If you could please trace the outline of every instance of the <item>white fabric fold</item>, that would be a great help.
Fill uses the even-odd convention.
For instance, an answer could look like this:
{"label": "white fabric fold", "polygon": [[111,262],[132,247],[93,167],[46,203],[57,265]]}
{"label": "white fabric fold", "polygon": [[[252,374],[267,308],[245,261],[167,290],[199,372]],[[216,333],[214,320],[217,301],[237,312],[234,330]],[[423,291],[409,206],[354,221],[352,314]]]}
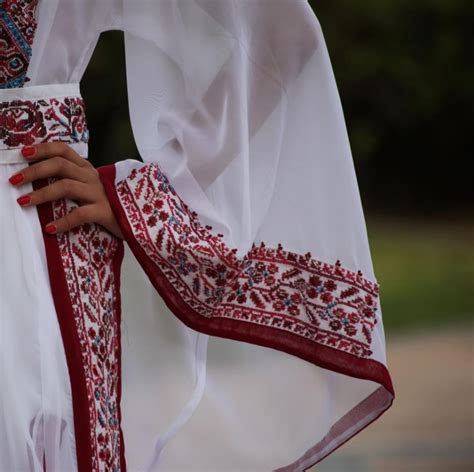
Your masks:
{"label": "white fabric fold", "polygon": [[69,377],[62,339],[52,297],[41,229],[35,208],[22,209],[15,201],[20,195],[33,191],[30,184],[15,188],[9,184],[7,179],[24,168],[25,164],[4,164],[3,151],[0,151],[0,259],[0,373],[1,383],[0,406],[0,470],[16,472],[41,472],[45,463],[49,471],[77,471],[74,425]]}
{"label": "white fabric fold", "polygon": [[[358,187],[340,102],[321,28],[306,0],[40,0],[38,26],[28,75],[32,86],[80,82],[101,31],[119,27],[125,32],[128,87],[131,122],[140,154],[145,163],[159,163],[182,199],[242,257],[254,243],[278,246],[332,264],[337,261],[375,282]],[[148,469],[204,471],[266,471],[292,464],[291,470],[301,470],[320,459],[379,415],[391,403],[392,394],[375,382],[327,370],[293,356],[268,348],[211,336],[205,361],[201,348],[208,338],[181,323],[153,290],[136,261],[129,257],[123,267],[123,422],[127,462],[130,471]],[[15,408],[0,408],[1,421],[10,427],[1,431],[0,448],[17,447],[8,439],[15,428],[22,439],[32,434],[26,425],[31,419],[33,431],[53,431],[56,439],[62,430],[58,417],[72,424],[65,407],[69,393],[55,388],[66,380],[64,356],[45,341],[59,333],[53,324],[40,327],[30,308],[38,318],[44,308],[50,323],[55,310],[48,298],[21,297],[18,305],[2,305],[2,348],[11,354],[2,365],[2,377],[19,383],[55,372],[48,387],[54,403],[41,406],[38,398],[24,398],[28,391],[7,392],[5,398],[28,409],[21,419],[12,417]],[[0,231],[2,258],[10,268],[24,261],[12,274],[2,270],[2,285],[9,295],[21,285],[25,271],[43,253],[41,232],[37,222],[18,220],[18,214],[4,213],[1,219],[19,227],[13,232],[3,224]],[[32,369],[16,377],[12,357],[22,355],[15,340],[23,338],[28,355],[40,351],[53,357],[58,364],[40,364],[40,358],[30,358]],[[385,366],[385,342],[379,304],[378,320],[373,335],[371,360]],[[12,235],[26,226],[32,229],[22,246],[32,248],[32,253],[12,250],[19,245]],[[12,211],[10,186],[0,184],[1,211]],[[12,314],[21,309],[22,325],[31,329],[10,336]],[[126,161],[117,166],[117,181],[142,163]],[[3,182],[18,168],[20,164],[0,166]],[[41,260],[38,281],[48,280]],[[57,447],[54,465],[64,461]],[[24,287],[37,281],[29,272]],[[72,429],[62,438],[72,438]]]}
{"label": "white fabric fold", "polygon": [[[356,176],[339,96],[321,28],[306,0],[168,0],[163,2],[124,0],[122,25],[125,35],[130,116],[137,146],[145,163],[158,163],[182,200],[232,248],[243,257],[254,243],[283,248],[334,265],[339,259],[343,266],[375,281]],[[293,464],[288,470],[301,470],[318,461],[374,419],[391,404],[392,394],[375,382],[333,372],[272,349],[211,337],[208,350],[205,394],[194,413],[169,442],[154,453],[161,455],[158,470],[254,471],[278,469]],[[183,352],[189,328],[176,321],[166,305],[156,307],[161,329],[138,329],[147,309],[127,304],[123,314],[128,326],[138,325],[129,342],[137,349],[125,362],[123,395],[124,429],[130,468],[140,467],[133,452],[153,447],[153,441],[133,433],[144,421],[151,423],[154,416],[159,430],[165,431],[172,421],[164,421],[162,409],[180,409],[186,401],[169,393],[166,384],[170,378],[194,378],[191,365],[170,363],[163,356],[150,375],[137,356],[144,335],[150,340],[147,346],[158,360],[165,345],[169,352]],[[371,359],[385,365],[385,345],[379,305],[378,319],[373,335]],[[129,379],[141,371],[145,389],[155,391],[158,404],[129,409],[143,398]],[[123,277],[124,299],[137,297],[137,286],[127,282],[136,265],[126,263]],[[144,164],[126,160],[117,164],[116,183]],[[193,391],[187,379],[174,389],[191,397]],[[166,336],[168,324],[177,334],[172,338]]]}

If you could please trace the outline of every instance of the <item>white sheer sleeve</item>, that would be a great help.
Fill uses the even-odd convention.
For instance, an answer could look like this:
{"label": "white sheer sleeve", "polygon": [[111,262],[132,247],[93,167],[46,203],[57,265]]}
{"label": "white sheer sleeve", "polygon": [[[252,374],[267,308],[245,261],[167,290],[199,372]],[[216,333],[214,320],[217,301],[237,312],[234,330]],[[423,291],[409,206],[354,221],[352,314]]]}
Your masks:
{"label": "white sheer sleeve", "polygon": [[121,0],[39,0],[37,13],[38,25],[35,35],[32,50],[32,55],[27,74],[30,79],[26,86],[56,84],[79,83],[89,62],[101,32],[120,28],[122,8]]}
{"label": "white sheer sleeve", "polygon": [[[154,1],[124,0],[122,26],[125,31],[130,112],[136,142],[144,162],[124,161],[100,171],[109,197],[130,248],[164,303],[149,294],[149,286],[142,282],[124,289],[124,318],[128,327],[128,343],[124,348],[124,429],[128,459],[135,467],[152,448],[154,453],[147,466],[152,471],[158,463],[162,470],[303,470],[320,460],[380,415],[392,402],[393,390],[385,362],[385,346],[376,281],[373,272],[361,204],[343,115],[324,39],[317,19],[305,0],[178,0]],[[138,277],[132,261],[124,273],[124,287],[132,274]]]}

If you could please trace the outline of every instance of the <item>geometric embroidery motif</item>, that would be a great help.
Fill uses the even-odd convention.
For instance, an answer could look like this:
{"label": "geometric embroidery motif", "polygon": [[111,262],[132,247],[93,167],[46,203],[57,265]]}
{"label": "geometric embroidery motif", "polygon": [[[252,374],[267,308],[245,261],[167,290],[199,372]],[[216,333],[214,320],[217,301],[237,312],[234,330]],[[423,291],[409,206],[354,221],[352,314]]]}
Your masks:
{"label": "geometric embroidery motif", "polygon": [[[118,303],[119,297],[117,283],[115,279],[112,262],[119,246],[119,241],[99,225],[86,224],[67,232],[61,233],[56,236],[66,277],[74,317],[75,327],[81,348],[88,397],[90,424],[90,435],[92,454],[92,472],[120,471],[120,431],[118,398],[120,377],[119,368],[119,341],[120,325],[118,317],[119,309]],[[71,212],[78,205],[70,200],[60,200],[53,203],[54,219],[58,219]],[[49,179],[50,184],[55,179]]]}
{"label": "geometric embroidery motif", "polygon": [[81,97],[72,97],[54,98],[35,100],[16,100],[9,102],[0,102],[0,149],[12,149],[41,143],[57,141],[69,143],[88,143],[89,135],[86,120],[84,104]]}
{"label": "geometric embroidery motif", "polygon": [[156,164],[148,164],[132,171],[128,177],[116,184],[117,193],[136,241],[177,291],[182,299],[199,315],[209,318],[227,318],[289,332],[319,344],[325,345],[364,358],[371,356],[372,333],[376,323],[379,288],[378,284],[367,279],[360,272],[353,272],[343,267],[339,261],[330,264],[313,259],[310,253],[304,255],[287,251],[280,245],[276,248],[268,247],[263,243],[256,245],[243,257],[236,257],[237,250],[228,247],[220,234],[212,234],[212,227],[202,225],[197,216],[180,198]]}

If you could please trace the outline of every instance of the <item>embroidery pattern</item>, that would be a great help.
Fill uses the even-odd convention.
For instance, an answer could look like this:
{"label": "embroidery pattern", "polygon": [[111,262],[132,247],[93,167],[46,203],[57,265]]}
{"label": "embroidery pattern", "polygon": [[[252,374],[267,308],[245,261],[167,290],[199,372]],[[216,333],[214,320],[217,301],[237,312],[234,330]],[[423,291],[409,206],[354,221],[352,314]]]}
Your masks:
{"label": "embroidery pattern", "polygon": [[[118,396],[119,380],[119,333],[120,327],[116,317],[118,298],[117,282],[113,274],[112,262],[118,247],[118,240],[97,225],[84,225],[69,232],[59,234],[57,238],[67,282],[74,315],[75,326],[81,347],[88,395],[90,420],[90,441],[93,456],[92,471],[111,471],[118,472],[120,468],[120,433]],[[53,204],[54,219],[59,219],[78,205],[68,200],[60,200]],[[49,179],[50,184],[55,180]]]}
{"label": "embroidery pattern", "polygon": [[196,213],[190,210],[177,194],[157,165],[149,164],[131,172],[129,176],[117,184],[117,193],[130,225],[134,236],[149,258],[157,265],[185,302],[200,315],[210,318],[227,318],[270,327],[298,335],[318,343],[364,358],[371,356],[372,333],[375,326],[379,288],[378,284],[365,279],[360,271],[356,273],[344,268],[339,261],[329,264],[312,259],[311,254],[302,255],[284,250],[280,244],[277,248],[267,248],[263,242],[259,247],[254,244],[244,258],[237,258],[237,249],[230,249],[223,240],[223,235],[211,233],[212,227],[201,224]]}
{"label": "embroidery pattern", "polygon": [[0,62],[0,88],[13,88],[22,87],[27,80],[26,73],[31,56],[31,49],[37,24],[35,17],[35,11],[39,0],[0,0],[0,48],[2,52],[2,59]]}
{"label": "embroidery pattern", "polygon": [[57,141],[71,143],[88,142],[89,136],[86,120],[84,103],[80,97],[65,97],[61,98],[40,99],[35,101],[19,100],[0,103],[0,149],[10,149],[28,145]]}

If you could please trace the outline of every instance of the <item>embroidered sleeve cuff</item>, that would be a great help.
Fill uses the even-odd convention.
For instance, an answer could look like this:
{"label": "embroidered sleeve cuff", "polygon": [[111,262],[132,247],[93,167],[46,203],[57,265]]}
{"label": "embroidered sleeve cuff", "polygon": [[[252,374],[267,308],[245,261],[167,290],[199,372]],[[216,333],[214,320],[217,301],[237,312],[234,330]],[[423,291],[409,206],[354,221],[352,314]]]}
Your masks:
{"label": "embroidered sleeve cuff", "polygon": [[309,253],[303,255],[287,251],[280,245],[274,248],[264,244],[254,245],[244,257],[236,257],[237,250],[227,246],[220,234],[214,234],[211,227],[202,225],[197,214],[184,203],[157,164],[147,164],[138,169],[133,169],[126,178],[115,183],[115,166],[107,166],[99,170],[109,198],[126,240],[153,284],[174,314],[190,327],[204,333],[249,342],[282,350],[329,369],[352,376],[374,380],[392,392],[392,385],[386,367],[371,358],[372,333],[377,321],[376,314],[379,288],[376,283],[366,279],[361,272],[354,272],[344,268],[339,261],[330,264],[313,259]]}

